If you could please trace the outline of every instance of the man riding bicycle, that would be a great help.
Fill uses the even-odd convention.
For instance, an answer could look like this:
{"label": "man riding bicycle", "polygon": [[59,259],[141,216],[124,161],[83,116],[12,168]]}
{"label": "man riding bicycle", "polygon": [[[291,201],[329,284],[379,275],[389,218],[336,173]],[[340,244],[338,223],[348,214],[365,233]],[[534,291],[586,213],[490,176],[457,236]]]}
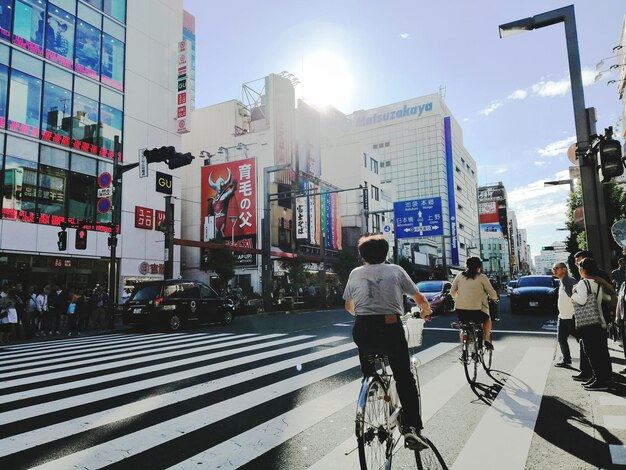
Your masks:
{"label": "man riding bicycle", "polygon": [[374,366],[368,359],[369,351],[375,350],[387,356],[395,379],[403,414],[402,423],[405,446],[413,450],[419,450],[428,447],[421,435],[422,423],[419,411],[416,385],[410,369],[410,358],[400,315],[404,314],[403,303],[403,294],[410,296],[422,310],[420,316],[428,319],[432,312],[427,300],[419,291],[404,269],[399,266],[385,263],[389,249],[388,243],[381,234],[361,237],[358,243],[358,249],[364,264],[351,272],[343,294],[346,311],[356,316],[353,332],[353,338],[359,349],[359,356],[362,372],[365,377],[375,374]]}

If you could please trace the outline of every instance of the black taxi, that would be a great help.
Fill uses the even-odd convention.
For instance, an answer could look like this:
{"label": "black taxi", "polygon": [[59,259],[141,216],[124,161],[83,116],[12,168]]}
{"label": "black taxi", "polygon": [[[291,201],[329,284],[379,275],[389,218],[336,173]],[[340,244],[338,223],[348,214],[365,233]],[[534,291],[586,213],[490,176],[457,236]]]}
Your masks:
{"label": "black taxi", "polygon": [[197,323],[220,322],[227,325],[233,321],[234,306],[231,300],[224,298],[209,286],[194,280],[161,280],[140,283],[136,285],[133,293],[123,308],[122,318],[125,325],[166,326],[174,332],[186,324]]}

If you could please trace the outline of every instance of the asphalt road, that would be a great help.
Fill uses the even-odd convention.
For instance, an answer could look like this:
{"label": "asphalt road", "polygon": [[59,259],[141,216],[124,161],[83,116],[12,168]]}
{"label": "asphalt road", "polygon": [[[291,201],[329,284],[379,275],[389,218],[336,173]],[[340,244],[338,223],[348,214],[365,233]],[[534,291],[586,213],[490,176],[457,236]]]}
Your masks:
{"label": "asphalt road", "polygon": [[[218,325],[184,330],[175,334],[152,331],[137,333],[132,331],[52,341],[44,340],[13,345],[0,355],[0,468],[108,468],[159,469],[163,468],[340,469],[358,468],[354,423],[355,403],[361,376],[351,336],[352,317],[341,310],[316,311],[239,316],[231,326]],[[501,301],[501,321],[494,325],[494,363],[491,375],[479,371],[479,384],[473,389],[467,385],[459,359],[458,333],[450,327],[454,315],[439,316],[428,323],[419,353],[426,434],[433,440],[451,468],[486,469],[611,468],[626,440],[626,392],[620,375],[616,373],[616,384],[610,393],[585,391],[570,376],[578,371],[553,367],[556,349],[554,316],[542,314],[510,315],[506,296]],[[400,447],[394,458],[394,468],[416,468],[411,454]],[[623,369],[624,357],[620,348],[611,342],[615,373]],[[579,355],[572,338],[573,356]]]}

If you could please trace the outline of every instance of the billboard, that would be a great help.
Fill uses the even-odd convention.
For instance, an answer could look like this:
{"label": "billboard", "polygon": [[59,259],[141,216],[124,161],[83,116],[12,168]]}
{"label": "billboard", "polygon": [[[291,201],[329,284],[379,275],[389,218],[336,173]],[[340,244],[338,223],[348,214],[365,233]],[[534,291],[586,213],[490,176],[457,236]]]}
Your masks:
{"label": "billboard", "polygon": [[479,214],[480,224],[484,224],[497,223],[499,222],[499,211],[498,213],[499,206],[497,201],[489,201],[485,202],[479,202]]}
{"label": "billboard", "polygon": [[341,199],[337,193],[328,193],[335,189],[323,184],[317,185],[311,182],[303,180],[300,183],[300,187],[309,193],[322,193],[310,196],[304,196],[297,199],[296,204],[296,239],[312,245],[320,245],[325,239],[325,248],[332,250],[342,250],[341,207]]}
{"label": "billboard", "polygon": [[202,167],[201,172],[201,216],[203,221],[201,239],[207,241],[220,237],[227,240],[252,237],[257,234],[256,185],[256,158],[251,158]]}

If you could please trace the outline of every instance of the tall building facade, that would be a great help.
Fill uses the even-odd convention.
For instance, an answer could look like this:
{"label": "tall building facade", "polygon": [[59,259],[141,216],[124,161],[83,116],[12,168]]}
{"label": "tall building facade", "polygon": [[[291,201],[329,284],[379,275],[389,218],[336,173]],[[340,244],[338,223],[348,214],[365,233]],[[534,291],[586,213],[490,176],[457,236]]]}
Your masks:
{"label": "tall building facade", "polygon": [[[97,194],[112,174],[115,158],[120,165],[137,162],[139,149],[179,144],[175,123],[176,54],[182,28],[182,1],[114,0],[0,0],[0,152],[2,156],[2,218],[0,222],[0,277],[3,282],[42,285],[50,283],[82,288],[107,283],[109,258],[108,233],[111,229],[111,197]],[[117,255],[121,284],[163,275],[163,235],[154,229],[164,205],[162,195],[155,192],[156,172],[151,167],[146,178],[140,179],[137,170],[124,174],[124,188],[115,188],[121,195]],[[64,224],[87,227],[88,232],[87,248],[81,251],[74,247],[74,228],[68,228],[67,251],[58,251],[57,234]],[[175,178],[172,187],[180,194],[180,182]]]}
{"label": "tall building facade", "polygon": [[[336,131],[329,145],[340,145],[351,142],[360,142],[379,155],[379,170],[382,188],[392,184],[396,202],[441,197],[442,209],[443,237],[428,237],[402,238],[402,243],[409,245],[407,252],[420,251],[420,245],[424,245],[425,252],[434,244],[440,248],[440,261],[449,266],[462,266],[468,256],[478,255],[479,240],[476,163],[463,144],[462,131],[440,94],[432,94],[377,108],[355,112],[348,117],[349,125]],[[322,170],[336,173],[351,170],[338,158],[331,167]]]}
{"label": "tall building facade", "polygon": [[510,212],[508,208],[506,190],[502,182],[483,185],[478,190],[480,230],[482,243],[482,257],[489,260],[485,263],[484,271],[491,275],[499,276],[502,280],[510,278],[515,274],[514,264],[514,242],[511,235]]}

